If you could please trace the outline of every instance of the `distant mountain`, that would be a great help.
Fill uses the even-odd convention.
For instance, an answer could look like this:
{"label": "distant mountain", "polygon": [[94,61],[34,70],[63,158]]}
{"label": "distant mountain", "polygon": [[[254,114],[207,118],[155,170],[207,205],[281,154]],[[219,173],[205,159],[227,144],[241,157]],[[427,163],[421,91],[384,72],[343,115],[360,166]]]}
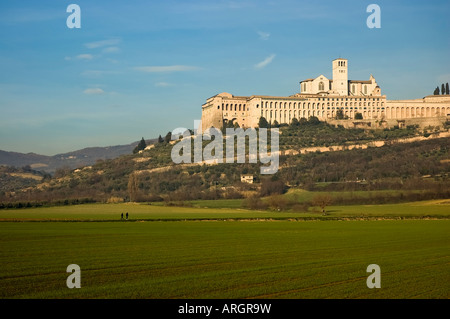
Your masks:
{"label": "distant mountain", "polygon": [[[32,153],[23,154],[23,153],[4,151],[0,150],[0,165],[4,165],[18,167],[30,166],[33,169],[39,171],[44,171],[48,173],[54,173],[57,168],[67,167],[74,169],[80,167],[92,165],[98,160],[113,159],[126,154],[130,154],[139,142],[134,142],[127,145],[121,145],[105,147],[91,147],[71,152],[49,156]],[[146,140],[147,145],[153,143],[157,140],[153,139],[151,140]]]}

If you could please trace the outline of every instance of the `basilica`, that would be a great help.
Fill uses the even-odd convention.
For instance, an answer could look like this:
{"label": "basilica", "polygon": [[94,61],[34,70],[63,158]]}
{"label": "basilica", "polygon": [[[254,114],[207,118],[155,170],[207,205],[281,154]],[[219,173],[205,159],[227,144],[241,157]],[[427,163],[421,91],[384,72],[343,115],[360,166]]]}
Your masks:
{"label": "basilica", "polygon": [[290,124],[293,119],[307,118],[314,116],[322,121],[345,120],[351,123],[356,121],[370,123],[394,123],[407,120],[411,123],[420,122],[427,123],[431,120],[445,120],[450,114],[450,95],[431,95],[420,99],[402,100],[387,100],[386,95],[382,95],[380,87],[372,75],[366,80],[348,80],[348,59],[339,58],[332,61],[332,80],[322,75],[307,79],[300,82],[300,92],[287,97],[261,95],[241,96],[235,96],[229,93],[221,93],[207,99],[202,106],[202,132],[210,127],[222,128],[224,124],[231,122],[243,128],[258,127],[259,119],[263,116],[269,123]]}

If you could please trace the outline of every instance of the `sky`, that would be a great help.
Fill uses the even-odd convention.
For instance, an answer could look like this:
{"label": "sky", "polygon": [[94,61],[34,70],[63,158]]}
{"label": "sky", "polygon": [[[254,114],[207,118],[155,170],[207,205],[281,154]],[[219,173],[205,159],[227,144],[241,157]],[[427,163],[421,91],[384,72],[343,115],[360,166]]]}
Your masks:
{"label": "sky", "polygon": [[[179,127],[194,128],[194,120],[201,120],[201,105],[210,97],[222,92],[240,96],[261,95],[288,96],[299,92],[299,82],[322,74],[331,79],[331,60],[341,57],[348,59],[349,80],[368,80],[372,73],[387,99],[408,99],[421,98],[432,93],[437,86],[450,81],[450,4],[448,0],[429,1],[325,0],[321,1],[277,0],[267,1],[245,0],[124,1],[60,0],[21,1],[1,0],[0,5],[0,150],[51,155],[77,150],[86,147],[127,144],[142,139],[155,138]],[[366,21],[372,13],[365,11],[372,2],[380,7],[381,28],[368,28]],[[77,4],[80,9],[81,28],[69,28],[66,21],[73,12],[66,12],[69,4]]]}

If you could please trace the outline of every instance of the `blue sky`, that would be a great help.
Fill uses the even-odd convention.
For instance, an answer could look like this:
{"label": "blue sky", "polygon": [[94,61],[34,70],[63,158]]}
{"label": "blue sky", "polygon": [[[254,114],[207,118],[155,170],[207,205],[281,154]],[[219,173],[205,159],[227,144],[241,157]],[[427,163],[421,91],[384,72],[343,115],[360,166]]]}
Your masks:
{"label": "blue sky", "polygon": [[[144,138],[153,138],[179,127],[193,127],[193,121],[201,118],[201,106],[207,98],[221,92],[243,95],[259,94],[286,96],[299,92],[299,81],[323,74],[331,79],[331,60],[340,57],[349,58],[349,79],[367,80],[372,73],[388,99],[420,98],[432,93],[435,87],[450,80],[450,21],[450,1],[298,1],[290,0],[256,1],[206,1],[91,1],[73,1],[0,1],[0,150],[30,152],[52,155],[86,147],[125,144]],[[81,29],[69,29],[66,24],[67,6],[73,2],[81,7]],[[381,29],[369,29],[366,24],[367,16],[366,8],[373,2],[381,7]]]}

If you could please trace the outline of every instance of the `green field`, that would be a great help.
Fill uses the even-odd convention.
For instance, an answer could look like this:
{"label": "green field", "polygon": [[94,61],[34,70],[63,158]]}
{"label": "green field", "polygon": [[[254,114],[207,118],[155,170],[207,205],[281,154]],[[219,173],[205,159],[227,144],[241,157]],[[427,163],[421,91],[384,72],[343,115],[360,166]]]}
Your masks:
{"label": "green field", "polygon": [[[295,220],[299,216],[321,216],[316,213],[284,213],[212,208],[204,209],[128,204],[88,205],[0,211],[0,257],[2,268],[0,275],[0,298],[450,298],[450,232],[449,205],[444,200],[390,205],[329,207],[329,220]],[[66,266],[77,263],[81,268],[81,289],[66,288]],[[381,269],[381,289],[369,289],[366,285],[367,274],[366,269],[369,264],[378,264]],[[362,220],[354,218],[361,216],[382,216],[385,220]],[[130,212],[130,222],[120,222],[120,212]],[[347,221],[333,220],[332,217],[346,217]],[[415,219],[398,220],[394,218],[410,216]],[[284,220],[273,220],[279,216],[286,216]]]}
{"label": "green field", "polygon": [[383,218],[450,218],[450,200],[440,200],[380,205],[364,205],[330,206],[326,208],[327,215],[323,216],[321,212],[312,208],[308,212],[270,211],[258,211],[239,208],[242,200],[222,200],[212,201],[192,201],[193,207],[182,207],[164,206],[160,204],[136,204],[132,203],[120,204],[91,204],[37,208],[12,209],[0,210],[0,221],[113,221],[120,221],[121,212],[125,215],[128,211],[130,220],[136,221],[141,220],[145,221],[162,220],[196,220],[237,219],[330,219],[355,218],[363,217],[372,218],[378,217]]}

